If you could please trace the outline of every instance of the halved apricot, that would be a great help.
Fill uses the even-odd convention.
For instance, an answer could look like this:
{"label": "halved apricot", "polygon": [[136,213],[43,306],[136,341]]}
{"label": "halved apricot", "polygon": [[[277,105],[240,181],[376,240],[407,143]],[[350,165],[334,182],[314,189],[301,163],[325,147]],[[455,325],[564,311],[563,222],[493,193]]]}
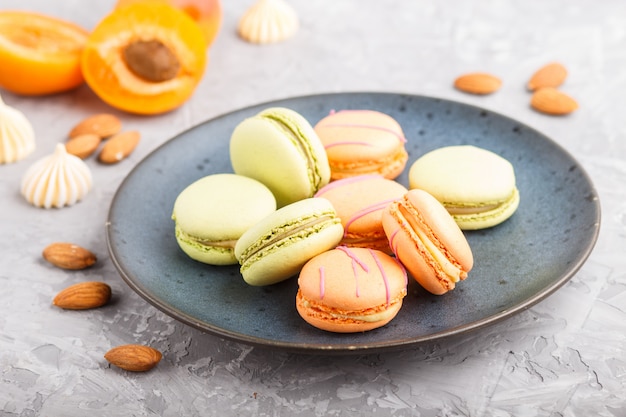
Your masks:
{"label": "halved apricot", "polygon": [[102,20],[90,34],[83,53],[81,66],[86,82],[103,101],[116,108],[136,114],[156,114],[169,111],[180,106],[191,96],[204,73],[207,59],[206,44],[199,26],[184,12],[167,4],[141,2],[116,9]]}
{"label": "halved apricot", "polygon": [[25,95],[44,95],[66,91],[75,88],[84,82],[80,67],[80,56],[88,36],[88,31],[72,23],[49,16],[25,11],[0,11],[0,86],[14,93]]}
{"label": "halved apricot", "polygon": [[207,47],[211,45],[215,39],[221,27],[222,19],[222,9],[220,0],[118,0],[115,7],[121,7],[135,3],[148,1],[154,3],[168,3],[182,10],[190,16],[193,20],[197,22],[204,34],[207,43]]}

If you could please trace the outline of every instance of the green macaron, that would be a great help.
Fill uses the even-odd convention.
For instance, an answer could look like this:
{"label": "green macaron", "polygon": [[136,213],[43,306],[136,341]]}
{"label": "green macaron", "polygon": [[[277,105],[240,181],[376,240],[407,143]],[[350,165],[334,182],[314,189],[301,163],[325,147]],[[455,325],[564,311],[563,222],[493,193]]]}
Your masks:
{"label": "green macaron", "polygon": [[237,125],[231,136],[230,145],[230,157],[232,166],[235,173],[253,178],[265,184],[275,195],[278,208],[302,199],[311,197],[330,180],[330,169],[327,156],[322,143],[310,124],[302,115],[290,109],[279,107],[266,109],[254,116],[245,119]]}
{"label": "green macaron", "polygon": [[241,266],[240,271],[246,283],[255,286],[270,285],[284,280],[296,275],[307,261],[319,254],[337,246],[343,236],[343,227],[331,203],[324,198],[308,198],[282,207],[246,231],[240,238],[235,247],[235,254]]}
{"label": "green macaron", "polygon": [[409,173],[409,185],[411,189],[422,189],[434,196],[449,212],[462,230],[476,230],[496,226],[511,217],[518,208],[520,196],[516,183],[513,165],[503,157],[491,151],[470,145],[458,145],[439,148],[425,154],[416,160],[411,166]]}
{"label": "green macaron", "polygon": [[259,221],[276,210],[276,201],[270,190],[258,181],[240,175],[224,173],[206,176],[187,186],[177,197],[174,204],[172,215],[175,225],[175,234],[178,245],[189,257],[200,262],[215,265],[229,265],[238,263],[234,253],[235,244],[242,234]]}

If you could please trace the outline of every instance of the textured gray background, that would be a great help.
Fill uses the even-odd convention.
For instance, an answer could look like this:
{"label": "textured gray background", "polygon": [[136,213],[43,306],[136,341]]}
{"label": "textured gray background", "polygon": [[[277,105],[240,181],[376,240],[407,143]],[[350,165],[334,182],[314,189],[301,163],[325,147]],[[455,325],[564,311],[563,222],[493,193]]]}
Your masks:
{"label": "textured gray background", "polygon": [[[620,0],[542,1],[371,1],[343,0],[291,1],[301,17],[301,30],[288,42],[262,47],[245,43],[234,34],[237,21],[252,1],[225,0],[223,29],[210,52],[209,67],[195,95],[179,110],[157,117],[139,117],[118,112],[105,105],[86,87],[64,94],[34,100],[0,92],[5,102],[25,112],[37,134],[37,151],[22,162],[0,166],[0,231],[0,416],[179,416],[186,415],[325,416],[478,416],[626,416],[626,137],[626,71],[626,3]],[[600,195],[604,220],[597,246],[580,272],[559,291],[529,310],[499,324],[468,334],[404,351],[358,356],[304,356],[242,345],[200,333],[160,313],[127,288],[114,269],[106,249],[104,223],[113,193],[131,168],[158,145],[191,126],[234,109],[274,99],[318,92],[383,91],[430,95],[478,105],[517,119],[553,138],[576,157],[592,177]],[[74,207],[48,211],[29,206],[19,194],[19,181],[31,162],[50,153],[77,121],[87,115],[102,111],[118,113],[127,129],[139,129],[144,136],[135,154],[117,166],[103,166],[89,160],[96,184],[85,200]],[[581,109],[569,117],[553,118],[531,111],[523,85],[534,69],[551,60],[562,61],[571,71],[563,90],[580,100]],[[70,20],[90,29],[112,7],[113,1],[1,0],[0,7],[31,9]],[[111,306],[84,312],[63,311],[51,306],[51,298],[65,286],[85,280],[107,281],[116,293]],[[148,343],[165,353],[162,362],[150,373],[132,374],[109,366],[102,356],[110,347],[126,343]],[[41,250],[52,241],[71,241],[92,249],[100,257],[96,268],[71,273],[53,268],[41,259]],[[500,92],[488,97],[467,96],[450,86],[456,75],[479,69],[500,75],[505,82]]]}

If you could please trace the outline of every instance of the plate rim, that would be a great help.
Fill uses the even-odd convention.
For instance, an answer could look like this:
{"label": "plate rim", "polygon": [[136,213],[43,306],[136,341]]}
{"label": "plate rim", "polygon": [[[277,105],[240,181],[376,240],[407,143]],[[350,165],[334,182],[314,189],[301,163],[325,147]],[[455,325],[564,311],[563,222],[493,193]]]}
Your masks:
{"label": "plate rim", "polygon": [[[228,340],[262,348],[276,348],[297,353],[332,354],[373,353],[383,351],[404,349],[428,342],[433,342],[461,334],[471,333],[502,321],[528,309],[550,296],[570,280],[584,265],[595,248],[600,231],[601,221],[601,207],[599,195],[591,178],[580,162],[563,146],[540,131],[518,120],[493,110],[456,100],[420,94],[373,91],[346,91],[344,92],[330,92],[300,95],[278,98],[227,111],[191,126],[166,140],[139,160],[122,180],[112,197],[105,224],[105,234],[107,250],[116,270],[126,284],[149,304],[170,317],[202,332]],[[387,342],[352,344],[343,343],[319,344],[278,341],[254,336],[244,333],[231,331],[197,319],[155,296],[142,284],[130,276],[117,259],[112,241],[112,216],[116,202],[128,181],[144,162],[152,157],[173,141],[199,127],[238,112],[244,112],[253,108],[265,106],[273,106],[277,103],[292,100],[308,100],[347,95],[360,96],[400,96],[415,99],[425,99],[464,106],[493,115],[517,124],[539,136],[575,163],[580,174],[589,186],[593,196],[596,215],[590,238],[581,254],[563,275],[549,286],[530,297],[500,312],[464,325],[425,335]]]}

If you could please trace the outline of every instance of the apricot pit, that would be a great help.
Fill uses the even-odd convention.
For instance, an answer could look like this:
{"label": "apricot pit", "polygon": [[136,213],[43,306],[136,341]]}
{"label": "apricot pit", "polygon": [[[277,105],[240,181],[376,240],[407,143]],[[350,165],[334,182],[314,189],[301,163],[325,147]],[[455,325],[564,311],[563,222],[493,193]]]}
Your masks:
{"label": "apricot pit", "polygon": [[123,49],[123,54],[124,60],[132,72],[136,75],[150,82],[161,82],[173,79],[178,73],[180,69],[180,62],[170,49],[161,42],[157,40],[150,40],[146,41],[140,40],[131,43]]}

